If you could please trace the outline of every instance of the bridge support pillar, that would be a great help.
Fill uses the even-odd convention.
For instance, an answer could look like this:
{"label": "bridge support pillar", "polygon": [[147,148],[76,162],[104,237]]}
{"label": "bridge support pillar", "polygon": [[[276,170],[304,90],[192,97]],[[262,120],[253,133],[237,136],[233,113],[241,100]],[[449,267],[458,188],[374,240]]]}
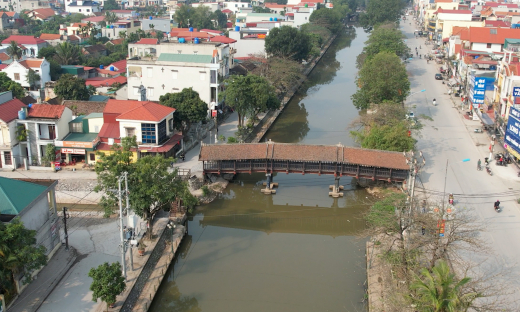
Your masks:
{"label": "bridge support pillar", "polygon": [[332,190],[329,192],[329,196],[331,196],[335,198],[339,197],[343,197],[343,192],[344,186],[340,185],[339,184],[340,178],[341,177],[337,176],[335,178],[335,183],[336,184],[328,186],[330,187],[328,188]]}
{"label": "bridge support pillar", "polygon": [[266,187],[262,189],[261,190],[262,193],[267,195],[276,194],[276,190],[273,188],[278,187],[278,183],[274,182],[272,182],[272,174],[270,173],[266,173],[267,181],[262,184]]}

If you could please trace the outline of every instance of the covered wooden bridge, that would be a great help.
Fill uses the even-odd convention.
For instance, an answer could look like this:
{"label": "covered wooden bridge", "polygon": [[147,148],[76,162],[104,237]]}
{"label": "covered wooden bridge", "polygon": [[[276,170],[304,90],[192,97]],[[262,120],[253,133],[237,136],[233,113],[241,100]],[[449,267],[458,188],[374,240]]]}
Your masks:
{"label": "covered wooden bridge", "polygon": [[341,145],[311,145],[280,143],[268,142],[262,143],[226,144],[207,145],[202,143],[198,160],[203,162],[203,169],[205,174],[243,173],[264,172],[269,175],[276,172],[285,173],[316,174],[328,174],[336,177],[345,176],[392,182],[401,182],[407,179],[410,168],[403,153],[367,149],[351,147],[345,147]]}

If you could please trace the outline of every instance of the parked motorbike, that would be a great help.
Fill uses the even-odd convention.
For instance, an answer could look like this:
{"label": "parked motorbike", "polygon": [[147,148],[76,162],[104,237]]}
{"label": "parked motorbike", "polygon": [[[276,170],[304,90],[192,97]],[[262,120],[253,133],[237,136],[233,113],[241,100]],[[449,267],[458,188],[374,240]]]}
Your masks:
{"label": "parked motorbike", "polygon": [[486,170],[489,175],[492,176],[492,172],[489,166],[487,164],[486,166]]}
{"label": "parked motorbike", "polygon": [[483,132],[482,129],[478,128],[473,130],[475,131],[473,132],[478,133],[482,133]]}

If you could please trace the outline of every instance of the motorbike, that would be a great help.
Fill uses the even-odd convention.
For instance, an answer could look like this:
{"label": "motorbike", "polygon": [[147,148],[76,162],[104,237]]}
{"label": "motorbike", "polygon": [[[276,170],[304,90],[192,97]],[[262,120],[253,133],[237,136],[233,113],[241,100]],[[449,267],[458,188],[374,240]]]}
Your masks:
{"label": "motorbike", "polygon": [[489,158],[487,157],[485,157],[485,165],[488,166],[489,164]]}
{"label": "motorbike", "polygon": [[482,129],[478,128],[473,130],[475,131],[473,132],[478,133],[482,133],[483,132]]}
{"label": "motorbike", "polygon": [[453,198],[449,198],[449,204],[452,205],[453,205],[454,201],[454,199]]}
{"label": "motorbike", "polygon": [[488,167],[490,166],[486,166],[486,170],[489,175],[492,176],[492,172],[490,168]]}
{"label": "motorbike", "polygon": [[495,211],[498,213],[500,213],[502,209],[501,208],[499,204],[498,206],[494,206]]}
{"label": "motorbike", "polygon": [[436,101],[437,100],[433,99],[433,105],[436,106]]}

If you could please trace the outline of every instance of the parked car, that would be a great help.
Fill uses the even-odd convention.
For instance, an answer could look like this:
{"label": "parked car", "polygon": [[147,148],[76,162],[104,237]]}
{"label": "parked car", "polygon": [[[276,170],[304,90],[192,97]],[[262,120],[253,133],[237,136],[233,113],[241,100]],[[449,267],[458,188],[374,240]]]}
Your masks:
{"label": "parked car", "polygon": [[442,80],[443,79],[442,74],[438,73],[436,74],[435,75],[435,79],[438,80]]}

